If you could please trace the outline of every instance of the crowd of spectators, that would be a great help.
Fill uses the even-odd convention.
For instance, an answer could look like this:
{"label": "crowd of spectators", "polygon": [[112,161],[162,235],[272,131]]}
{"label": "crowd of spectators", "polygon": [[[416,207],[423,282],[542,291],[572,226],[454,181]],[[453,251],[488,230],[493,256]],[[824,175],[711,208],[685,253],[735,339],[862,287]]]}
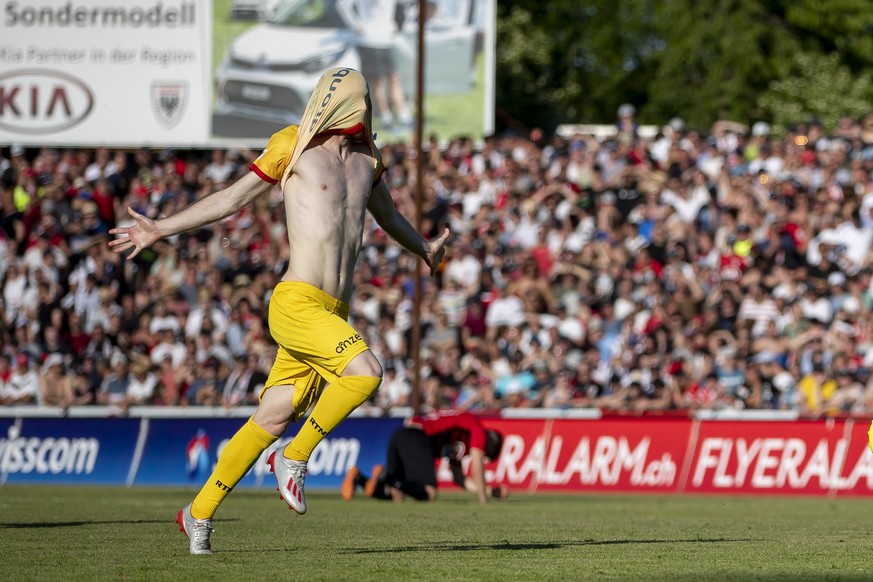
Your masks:
{"label": "crowd of spectators", "polygon": [[[787,409],[810,415],[873,413],[873,260],[873,116],[844,120],[829,133],[814,120],[786,128],[720,122],[705,131],[687,128],[678,118],[652,136],[640,137],[631,108],[624,108],[613,137],[505,134],[476,143],[461,137],[441,146],[431,137],[425,151],[424,230],[432,236],[448,223],[454,235],[446,260],[435,278],[422,281],[420,374],[425,408],[491,411],[511,407],[590,407],[626,411],[714,408]],[[243,150],[194,151],[25,148],[14,146],[0,149],[0,404],[109,405],[122,412],[131,405],[236,407],[256,402],[275,354],[266,319],[271,290],[287,268],[284,208],[278,187],[247,209],[210,227],[162,241],[128,262],[107,247],[109,228],[128,222],[128,206],[152,217],[167,215],[229,184],[244,173],[258,152]],[[368,407],[383,410],[411,404],[414,261],[370,221],[358,267],[351,319],[384,365],[385,381]],[[403,142],[385,144],[386,180],[402,213],[414,218],[416,152]]]}

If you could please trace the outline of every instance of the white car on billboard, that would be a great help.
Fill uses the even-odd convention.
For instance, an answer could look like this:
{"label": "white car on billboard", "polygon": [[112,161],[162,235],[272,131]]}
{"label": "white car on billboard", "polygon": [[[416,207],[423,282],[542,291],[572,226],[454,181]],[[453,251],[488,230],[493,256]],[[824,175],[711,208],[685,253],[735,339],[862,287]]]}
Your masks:
{"label": "white car on billboard", "polygon": [[269,18],[274,12],[280,3],[279,0],[233,0],[231,4],[230,15],[230,19],[241,20],[248,19],[263,20]]}
{"label": "white car on billboard", "polygon": [[[360,58],[356,49],[357,34],[347,26],[336,7],[336,0],[290,0],[279,6],[268,20],[252,27],[232,42],[216,72],[215,118],[236,118],[268,122],[285,125],[299,122],[307,101],[319,77],[326,69],[337,66],[360,69]],[[427,94],[467,92],[473,87],[475,71],[476,30],[470,23],[472,0],[454,0],[445,4],[450,9],[457,9],[460,18],[434,19],[425,36],[426,74],[425,85]],[[395,42],[395,62],[406,92],[413,96],[415,77],[416,31],[414,10],[405,10]],[[243,127],[232,132],[241,135]]]}

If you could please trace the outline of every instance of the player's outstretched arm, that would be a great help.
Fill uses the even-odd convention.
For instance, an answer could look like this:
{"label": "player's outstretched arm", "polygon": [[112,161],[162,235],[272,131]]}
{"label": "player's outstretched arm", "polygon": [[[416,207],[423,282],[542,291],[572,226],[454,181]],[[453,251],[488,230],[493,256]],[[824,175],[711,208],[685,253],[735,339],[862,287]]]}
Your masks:
{"label": "player's outstretched arm", "polygon": [[237,212],[263,194],[269,191],[271,185],[259,177],[253,172],[249,172],[229,187],[204,197],[174,215],[156,221],[144,216],[128,207],[128,212],[135,222],[133,226],[110,229],[109,233],[118,237],[108,243],[116,254],[133,249],[127,259],[133,259],[141,250],[150,246],[163,237],[170,236],[207,225]]}
{"label": "player's outstretched arm", "polygon": [[470,467],[470,483],[468,488],[477,494],[481,503],[487,503],[489,498],[489,494],[486,482],[485,475],[484,461],[485,457],[484,451],[477,448],[471,448],[469,454],[471,460]]}
{"label": "player's outstretched arm", "polygon": [[373,188],[368,205],[368,209],[380,227],[406,249],[422,258],[429,267],[431,276],[435,273],[445,254],[445,244],[450,234],[450,229],[446,228],[442,235],[432,241],[427,241],[406,219],[395,207],[389,191],[383,180],[380,180],[378,184]]}

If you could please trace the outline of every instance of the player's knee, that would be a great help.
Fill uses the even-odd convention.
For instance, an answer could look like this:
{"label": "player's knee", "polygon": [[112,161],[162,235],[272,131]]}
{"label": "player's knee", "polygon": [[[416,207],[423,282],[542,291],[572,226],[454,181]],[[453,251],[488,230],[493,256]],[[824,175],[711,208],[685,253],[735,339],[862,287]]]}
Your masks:
{"label": "player's knee", "polygon": [[438,492],[437,488],[429,485],[425,485],[425,490],[427,497],[427,501],[431,502],[435,502],[438,497]]}
{"label": "player's knee", "polygon": [[382,382],[382,378],[373,376],[362,375],[360,376],[343,376],[342,381],[342,385],[348,390],[362,395],[367,398],[373,395],[377,390]]}
{"label": "player's knee", "polygon": [[383,370],[381,364],[372,352],[367,350],[354,358],[346,367],[341,374],[343,377],[348,376],[365,376],[378,378],[380,382],[383,376]]}
{"label": "player's knee", "polygon": [[375,394],[382,382],[381,374],[378,376],[365,376],[362,384],[366,392],[371,396]]}
{"label": "player's knee", "polygon": [[285,431],[289,423],[295,420],[295,412],[292,402],[294,391],[294,385],[272,386],[265,391],[260,403],[253,416],[253,421],[267,432],[275,436],[281,436]]}

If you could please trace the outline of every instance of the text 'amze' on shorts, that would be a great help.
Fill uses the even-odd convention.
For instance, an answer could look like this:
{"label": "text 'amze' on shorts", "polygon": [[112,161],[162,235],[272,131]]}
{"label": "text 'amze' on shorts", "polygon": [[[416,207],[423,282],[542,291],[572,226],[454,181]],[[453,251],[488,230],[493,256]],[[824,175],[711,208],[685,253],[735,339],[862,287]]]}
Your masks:
{"label": "text 'amze' on shorts", "polygon": [[355,334],[344,340],[338,343],[335,350],[337,354],[342,354],[347,348],[352,346],[363,340],[363,339],[359,334],[355,333]]}

